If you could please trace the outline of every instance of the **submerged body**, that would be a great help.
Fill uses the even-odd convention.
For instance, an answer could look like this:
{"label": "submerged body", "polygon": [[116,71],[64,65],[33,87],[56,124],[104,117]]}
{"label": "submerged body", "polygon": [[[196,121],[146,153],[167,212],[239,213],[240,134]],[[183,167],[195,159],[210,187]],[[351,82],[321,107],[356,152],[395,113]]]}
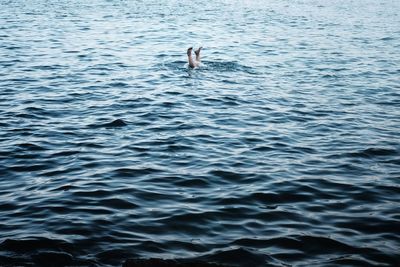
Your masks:
{"label": "submerged body", "polygon": [[200,52],[202,48],[203,47],[199,47],[196,51],[195,49],[195,59],[193,59],[192,54],[192,52],[193,48],[191,47],[189,48],[188,48],[187,52],[189,67],[194,68],[199,66],[200,64]]}

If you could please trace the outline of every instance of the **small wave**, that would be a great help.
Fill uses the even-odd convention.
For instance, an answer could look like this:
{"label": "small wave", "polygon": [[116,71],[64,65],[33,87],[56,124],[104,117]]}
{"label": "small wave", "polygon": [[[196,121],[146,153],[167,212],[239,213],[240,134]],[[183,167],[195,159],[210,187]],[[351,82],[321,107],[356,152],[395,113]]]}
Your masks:
{"label": "small wave", "polygon": [[22,252],[26,253],[38,250],[48,249],[51,250],[55,248],[61,249],[65,251],[72,251],[73,245],[65,241],[61,240],[50,239],[42,237],[37,238],[21,239],[20,240],[16,239],[7,239],[3,241],[0,245],[0,250],[18,252]]}
{"label": "small wave", "polygon": [[348,153],[330,155],[329,157],[332,158],[342,157],[361,158],[386,157],[384,156],[395,156],[399,154],[400,153],[396,150],[391,148],[381,148],[371,147],[366,149],[360,150],[356,152],[346,152]]}
{"label": "small wave", "polygon": [[120,119],[117,119],[113,121],[108,123],[100,124],[92,124],[88,126],[91,128],[116,128],[123,127],[128,125],[124,120]]}
{"label": "small wave", "polygon": [[212,263],[208,263],[204,261],[202,261],[196,260],[198,261],[190,260],[170,260],[151,258],[153,259],[129,259],[124,262],[123,267],[231,267],[227,265],[223,265]]}
{"label": "small wave", "polygon": [[50,166],[43,164],[35,164],[31,165],[16,165],[10,166],[10,170],[12,170],[16,172],[33,172],[47,169]]}
{"label": "small wave", "polygon": [[200,188],[208,186],[210,183],[207,178],[202,178],[198,177],[198,178],[177,179],[175,179],[174,184],[178,186],[188,187],[192,188],[194,187],[198,187]]}
{"label": "small wave", "polygon": [[42,252],[32,256],[33,262],[38,265],[41,266],[64,266],[71,265],[75,262],[73,262],[73,258],[71,254],[63,252]]}
{"label": "small wave", "polygon": [[103,206],[115,209],[134,209],[140,206],[127,200],[118,198],[104,198],[106,199],[101,199],[98,203],[99,206]]}
{"label": "small wave", "polygon": [[53,157],[65,157],[78,154],[80,153],[80,151],[74,150],[66,150],[68,151],[63,151],[57,152],[51,155]]}
{"label": "small wave", "polygon": [[46,148],[32,143],[22,143],[17,145],[18,147],[27,151],[42,151],[47,150]]}
{"label": "small wave", "polygon": [[161,170],[153,168],[147,167],[143,168],[121,168],[114,171],[116,177],[133,177],[141,175],[146,175],[160,172]]}
{"label": "small wave", "polygon": [[[95,261],[75,258],[73,256],[75,250],[72,244],[62,240],[51,239],[40,237],[36,238],[24,239],[19,240],[17,239],[7,239],[0,244],[0,251],[8,253],[4,255],[0,255],[0,265],[3,266],[95,266]],[[16,252],[18,254],[23,253],[23,255],[15,255]]]}
{"label": "small wave", "polygon": [[395,40],[395,38],[390,36],[386,36],[388,37],[384,37],[379,40],[383,41],[390,41]]}
{"label": "small wave", "polygon": [[209,173],[215,176],[220,177],[226,180],[231,181],[240,181],[240,180],[245,178],[245,175],[240,173],[228,171],[220,170],[214,170]]}
{"label": "small wave", "polygon": [[107,86],[111,88],[117,87],[121,88],[122,87],[126,87],[130,86],[126,83],[122,82],[112,82],[113,83],[109,83]]}
{"label": "small wave", "polygon": [[234,249],[218,251],[198,258],[207,262],[215,262],[220,263],[229,264],[229,266],[249,266],[256,267],[275,266],[269,263],[277,262],[272,258],[265,254],[259,253],[254,250],[250,250],[242,248],[234,248]]}
{"label": "small wave", "polygon": [[386,156],[397,155],[398,153],[395,149],[379,148],[368,148],[360,153],[369,156]]}

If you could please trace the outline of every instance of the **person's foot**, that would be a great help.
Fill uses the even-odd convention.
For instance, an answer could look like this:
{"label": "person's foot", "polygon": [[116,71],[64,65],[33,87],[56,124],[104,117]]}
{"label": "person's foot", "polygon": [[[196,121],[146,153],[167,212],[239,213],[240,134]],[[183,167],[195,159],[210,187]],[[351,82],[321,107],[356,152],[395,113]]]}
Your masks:
{"label": "person's foot", "polygon": [[196,56],[199,56],[200,52],[202,48],[203,47],[200,47],[196,50],[195,51]]}
{"label": "person's foot", "polygon": [[187,55],[190,56],[191,56],[191,54],[193,47],[191,47],[187,49]]}

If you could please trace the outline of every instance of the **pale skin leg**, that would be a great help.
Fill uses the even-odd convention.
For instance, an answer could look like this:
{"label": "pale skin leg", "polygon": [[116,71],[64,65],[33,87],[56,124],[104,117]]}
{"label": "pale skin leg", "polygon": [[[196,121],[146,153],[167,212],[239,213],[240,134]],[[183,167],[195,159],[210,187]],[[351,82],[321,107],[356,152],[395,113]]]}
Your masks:
{"label": "pale skin leg", "polygon": [[195,62],[193,59],[191,54],[193,49],[191,46],[189,49],[188,47],[187,53],[189,65],[191,68],[195,68],[195,67],[199,66],[200,62],[200,52],[202,48],[203,47],[198,48],[195,52],[196,57]]}
{"label": "pale skin leg", "polygon": [[189,49],[188,47],[187,53],[189,65],[191,68],[197,67],[196,66],[195,62],[194,62],[191,53],[192,55],[192,49],[193,49],[191,46]]}
{"label": "pale skin leg", "polygon": [[196,60],[199,64],[200,62],[200,52],[202,48],[203,47],[199,47],[196,51],[195,49]]}

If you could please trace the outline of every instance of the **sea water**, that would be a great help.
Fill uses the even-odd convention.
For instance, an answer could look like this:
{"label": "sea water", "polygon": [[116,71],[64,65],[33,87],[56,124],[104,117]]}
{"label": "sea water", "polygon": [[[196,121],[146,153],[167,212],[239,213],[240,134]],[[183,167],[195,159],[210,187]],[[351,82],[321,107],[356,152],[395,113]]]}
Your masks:
{"label": "sea water", "polygon": [[[392,0],[280,0],[154,1],[0,0],[0,266],[16,266],[119,266],[128,258],[195,259],[235,266],[272,266],[399,265],[400,252],[400,2]],[[203,45],[201,68],[187,69],[186,49],[193,46]]]}

